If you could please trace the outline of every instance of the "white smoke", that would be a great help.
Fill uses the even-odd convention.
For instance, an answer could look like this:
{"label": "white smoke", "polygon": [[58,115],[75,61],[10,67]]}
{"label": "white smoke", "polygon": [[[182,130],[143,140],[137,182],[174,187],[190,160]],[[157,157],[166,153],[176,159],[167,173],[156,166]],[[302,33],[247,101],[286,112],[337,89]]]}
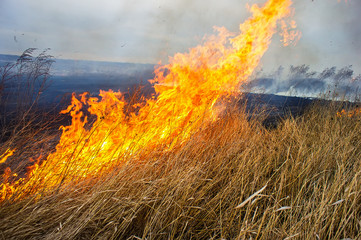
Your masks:
{"label": "white smoke", "polygon": [[259,71],[256,75],[245,87],[247,91],[258,93],[275,94],[289,96],[312,97],[321,97],[352,100],[356,100],[361,87],[361,75],[356,75],[353,70],[351,65],[338,69],[334,67],[327,68],[320,72],[314,71],[307,65],[301,65],[299,66],[290,66],[288,70],[281,66],[277,71],[270,74],[265,74]]}

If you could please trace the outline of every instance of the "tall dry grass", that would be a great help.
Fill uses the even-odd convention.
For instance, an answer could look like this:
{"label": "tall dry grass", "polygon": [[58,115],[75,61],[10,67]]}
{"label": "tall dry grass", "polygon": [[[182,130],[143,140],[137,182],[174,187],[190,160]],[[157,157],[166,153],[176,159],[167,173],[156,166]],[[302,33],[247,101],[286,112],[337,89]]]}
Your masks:
{"label": "tall dry grass", "polygon": [[345,117],[335,117],[338,110],[337,104],[315,105],[299,118],[284,118],[276,128],[266,129],[256,117],[248,121],[243,112],[231,111],[218,121],[203,128],[188,141],[170,151],[158,149],[128,161],[110,174],[99,179],[89,179],[77,185],[58,190],[51,194],[35,200],[36,195],[13,203],[3,203],[0,209],[0,238],[5,239],[327,239],[360,238],[361,216],[361,116]]}
{"label": "tall dry grass", "polygon": [[14,61],[0,66],[0,156],[4,154],[9,149],[16,149],[14,157],[10,158],[4,163],[0,165],[0,176],[9,169],[22,175],[26,173],[26,167],[33,164],[28,161],[19,161],[19,159],[36,159],[46,152],[53,151],[59,137],[60,132],[54,127],[61,118],[57,115],[49,108],[45,110],[43,106],[39,106],[42,94],[48,88],[51,83],[51,66],[55,62],[54,57],[48,54],[48,49],[39,52],[36,48],[28,48]]}

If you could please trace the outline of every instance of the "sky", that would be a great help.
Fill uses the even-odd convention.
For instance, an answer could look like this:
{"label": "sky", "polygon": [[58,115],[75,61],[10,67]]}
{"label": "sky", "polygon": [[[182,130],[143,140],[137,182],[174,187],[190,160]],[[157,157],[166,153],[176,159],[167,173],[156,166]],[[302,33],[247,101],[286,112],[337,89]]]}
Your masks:
{"label": "sky", "polygon": [[[26,49],[32,47],[41,49],[50,48],[50,54],[57,58],[144,63],[157,63],[161,60],[166,63],[168,56],[173,56],[177,52],[184,52],[200,43],[205,35],[213,34],[213,26],[224,26],[232,32],[238,32],[239,24],[250,16],[246,8],[247,3],[262,3],[267,0],[149,0],[51,0],[0,0],[0,54],[20,54]],[[345,1],[331,0],[294,0],[294,19],[302,36],[296,46],[284,47],[280,41],[280,37],[276,35],[273,40],[268,51],[262,59],[261,67],[268,71],[276,69],[281,66],[308,64],[316,71],[327,67],[336,66],[340,68],[351,64],[356,72],[361,74],[361,0],[349,0]]]}

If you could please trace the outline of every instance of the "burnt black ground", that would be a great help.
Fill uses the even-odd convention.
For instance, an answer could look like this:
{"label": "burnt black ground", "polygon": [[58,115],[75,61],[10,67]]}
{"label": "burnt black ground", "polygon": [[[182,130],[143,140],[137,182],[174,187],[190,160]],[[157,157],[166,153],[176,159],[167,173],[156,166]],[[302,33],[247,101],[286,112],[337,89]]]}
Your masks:
{"label": "burnt black ground", "polygon": [[246,93],[243,99],[239,101],[240,106],[241,105],[246,103],[246,110],[249,115],[257,114],[261,114],[265,116],[263,123],[266,127],[276,127],[280,120],[286,117],[292,116],[295,117],[302,115],[310,105],[319,99],[308,98],[289,96],[282,96],[270,94]]}

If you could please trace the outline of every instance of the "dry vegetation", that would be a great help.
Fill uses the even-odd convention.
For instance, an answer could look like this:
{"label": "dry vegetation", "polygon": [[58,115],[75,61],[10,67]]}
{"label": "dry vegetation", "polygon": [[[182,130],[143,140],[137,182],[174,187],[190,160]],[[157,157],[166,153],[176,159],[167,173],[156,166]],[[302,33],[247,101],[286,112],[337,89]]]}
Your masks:
{"label": "dry vegetation", "polygon": [[0,210],[0,238],[5,239],[287,239],[341,239],[346,238],[357,239],[361,237],[361,175],[361,119],[360,115],[336,117],[339,110],[335,104],[324,106],[316,105],[300,118],[284,118],[276,128],[266,129],[258,118],[247,120],[243,112],[231,111],[215,123],[207,126],[186,142],[172,150],[156,149],[151,153],[135,157],[108,175],[96,180],[89,179],[74,186],[58,189],[51,194],[35,199],[35,195],[16,202],[4,201]]}
{"label": "dry vegetation", "polygon": [[[1,188],[0,217],[0,239],[283,239],[360,239],[361,217],[361,163],[361,114],[337,114],[340,110],[337,103],[315,105],[300,117],[285,117],[276,127],[268,128],[261,124],[266,116],[256,116],[249,118],[245,112],[237,108],[229,108],[217,121],[198,127],[205,116],[198,117],[221,97],[230,95],[221,93],[224,89],[238,89],[239,85],[249,78],[267,48],[276,29],[277,21],[283,21],[281,27],[287,25],[282,19],[290,16],[291,0],[267,1],[263,7],[250,7],[254,15],[239,26],[243,33],[235,36],[223,28],[219,28],[219,34],[185,54],[176,54],[170,63],[155,70],[156,75],[153,81],[158,98],[149,101],[124,126],[140,123],[145,120],[153,131],[160,123],[177,122],[169,133],[170,137],[187,136],[171,139],[171,144],[164,142],[134,151],[115,142],[107,143],[114,149],[126,148],[127,153],[110,155],[111,163],[120,163],[110,170],[102,165],[110,154],[81,156],[74,150],[70,150],[71,158],[56,158],[64,168],[57,172],[50,170],[55,169],[48,157],[45,163],[51,168],[38,168],[37,175],[29,174],[30,184],[15,189],[15,193],[7,194],[6,188]],[[23,174],[30,158],[34,159],[54,151],[58,135],[48,128],[50,118],[39,120],[35,108],[46,85],[53,58],[44,52],[33,58],[31,48],[15,63],[0,69],[0,98],[4,100],[3,90],[8,82],[13,82],[14,98],[8,101],[15,104],[15,118],[8,118],[6,108],[0,119],[2,130],[0,137],[0,168],[3,186],[11,182],[9,170],[8,166]],[[121,128],[105,129],[105,138],[92,138],[94,142],[75,134],[70,143],[81,150],[87,145],[98,144],[93,152],[100,152],[107,136]],[[101,113],[98,117],[99,122],[116,122],[120,127],[117,114],[105,119],[110,102],[103,111],[93,108],[93,112]],[[297,33],[285,31],[283,41],[285,46],[295,40]],[[83,163],[75,175],[66,175],[77,160]],[[92,164],[100,165],[103,175],[90,174]],[[139,124],[132,131],[131,140],[137,141],[136,137],[144,125]],[[79,120],[84,116],[70,108],[67,112]],[[16,154],[6,159],[7,150],[17,148]],[[150,138],[143,138],[139,141],[158,142],[153,133]],[[60,181],[55,184],[46,186],[51,180],[52,175]],[[166,135],[166,128],[162,128],[155,133]],[[124,115],[119,104],[115,110]],[[94,123],[92,130],[103,124]],[[153,107],[159,111],[151,115]],[[197,123],[187,131],[193,121]],[[76,130],[84,131],[75,124]],[[176,105],[166,104],[179,101]],[[64,152],[56,151],[61,157]]]}
{"label": "dry vegetation", "polygon": [[54,62],[53,57],[47,53],[48,49],[39,52],[34,48],[29,48],[23,52],[15,62],[8,63],[0,67],[0,159],[8,149],[16,149],[14,156],[10,158],[4,163],[0,162],[0,172],[1,176],[5,172],[7,167],[22,176],[26,171],[26,167],[33,164],[29,160],[38,158],[41,154],[48,153],[53,150],[58,139],[57,130],[54,126],[59,125],[60,115],[54,115],[54,111],[50,108],[45,110],[39,107],[39,101],[42,93],[46,90],[50,83],[49,79],[51,75],[50,72],[51,67]]}

